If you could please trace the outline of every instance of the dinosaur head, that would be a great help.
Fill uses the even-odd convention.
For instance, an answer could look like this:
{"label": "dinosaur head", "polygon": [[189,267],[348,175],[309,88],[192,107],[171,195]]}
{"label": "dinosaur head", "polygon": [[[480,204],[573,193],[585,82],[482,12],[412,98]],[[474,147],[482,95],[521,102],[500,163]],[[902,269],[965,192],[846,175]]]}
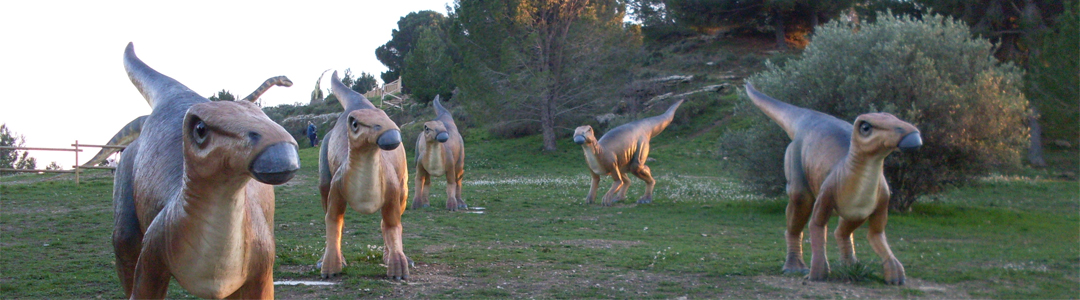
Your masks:
{"label": "dinosaur head", "polygon": [[449,134],[445,126],[442,122],[438,121],[429,121],[424,123],[424,130],[422,134],[426,141],[430,142],[435,141],[442,143],[446,142],[449,138]]}
{"label": "dinosaur head", "polygon": [[580,145],[591,144],[596,142],[596,138],[592,127],[588,125],[583,125],[585,126],[580,126],[575,129],[573,137],[575,143]]}
{"label": "dinosaur head", "polygon": [[921,137],[918,129],[910,123],[903,121],[888,113],[871,113],[858,116],[854,123],[854,129],[852,135],[852,145],[856,150],[870,153],[874,155],[887,154],[897,149],[905,151],[914,150],[922,145]]}
{"label": "dinosaur head", "polygon": [[401,134],[398,126],[388,117],[384,111],[372,108],[373,109],[359,109],[349,112],[345,125],[348,132],[350,149],[365,151],[372,150],[374,146],[387,151],[396,149],[401,143]]}
{"label": "dinosaur head", "polygon": [[189,177],[214,180],[226,180],[246,175],[266,184],[281,184],[287,182],[300,167],[296,141],[286,130],[266,116],[257,105],[245,101],[219,101],[199,103],[191,106],[186,113],[183,125],[183,145],[185,160],[185,170]]}

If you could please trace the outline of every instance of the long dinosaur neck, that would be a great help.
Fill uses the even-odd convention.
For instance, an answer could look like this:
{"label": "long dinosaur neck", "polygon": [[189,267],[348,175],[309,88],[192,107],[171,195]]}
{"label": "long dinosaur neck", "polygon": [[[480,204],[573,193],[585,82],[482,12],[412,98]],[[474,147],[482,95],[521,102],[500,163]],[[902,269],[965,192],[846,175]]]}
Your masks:
{"label": "long dinosaur neck", "polygon": [[837,203],[843,202],[839,207],[843,208],[840,212],[843,217],[865,217],[871,213],[876,205],[882,178],[883,162],[888,153],[884,154],[860,151],[853,145],[838,167],[836,181]]}
{"label": "long dinosaur neck", "polygon": [[[181,193],[182,211],[176,213],[175,217],[184,219],[177,231],[173,233],[175,237],[187,241],[176,244],[183,248],[178,250],[169,259],[175,263],[190,265],[187,269],[191,276],[202,276],[197,274],[222,274],[237,272],[242,268],[246,254],[245,233],[248,229],[247,210],[246,186],[250,179],[245,176],[238,179],[231,179],[224,182],[216,181],[209,185],[208,180],[198,181],[185,177],[185,185]],[[180,274],[178,278],[193,278]]]}
{"label": "long dinosaur neck", "polygon": [[344,175],[347,182],[351,183],[344,186],[349,190],[349,194],[354,194],[361,193],[370,195],[377,194],[381,194],[383,190],[382,170],[383,164],[379,149],[375,149],[356,150],[354,149],[349,151],[348,168]]}

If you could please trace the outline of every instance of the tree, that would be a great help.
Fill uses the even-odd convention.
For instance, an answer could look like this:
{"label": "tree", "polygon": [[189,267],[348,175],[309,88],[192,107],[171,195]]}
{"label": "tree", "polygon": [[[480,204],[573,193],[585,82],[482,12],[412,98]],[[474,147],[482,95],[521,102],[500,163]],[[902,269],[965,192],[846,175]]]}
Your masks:
{"label": "tree", "polygon": [[366,93],[378,87],[378,82],[374,76],[363,71],[358,77],[353,80],[353,84],[349,88],[361,94]]}
{"label": "tree", "polygon": [[641,36],[638,27],[622,24],[626,6],[618,1],[559,0],[555,1],[529,0],[513,0],[493,1],[463,0],[458,2],[452,15],[454,44],[458,46],[463,60],[454,76],[456,83],[469,103],[471,112],[497,122],[534,122],[539,125],[543,136],[543,148],[548,151],[556,150],[556,128],[576,126],[565,122],[607,107],[616,95],[608,93],[629,82],[632,77],[630,67],[640,53]]}
{"label": "tree", "polygon": [[210,96],[208,99],[212,101],[235,101],[236,99],[235,95],[231,94],[232,93],[224,89],[215,94],[215,95]]}
{"label": "tree", "polygon": [[[0,149],[0,168],[28,169],[32,169],[36,168],[36,158],[28,157],[28,151],[22,151],[21,156],[18,150]],[[13,147],[23,147],[25,142],[25,137],[12,131],[4,124],[0,124],[0,146]]]}
{"label": "tree", "polygon": [[1034,52],[1029,62],[1026,87],[1031,101],[1038,110],[1041,119],[1046,125],[1046,136],[1055,139],[1065,139],[1075,143],[1080,135],[1080,120],[1078,120],[1080,108],[1080,74],[1080,44],[1077,40],[1080,35],[1080,4],[1074,0],[1066,6],[1065,11],[1056,18],[1050,28],[1034,37]]}
{"label": "tree", "polygon": [[778,47],[785,50],[789,41],[801,47],[807,43],[806,35],[813,31],[818,24],[837,17],[840,12],[853,7],[855,0],[759,0],[755,1],[735,0],[668,0],[666,1],[677,21],[703,32],[709,31],[714,28],[749,27],[771,27],[776,37]]}
{"label": "tree", "polygon": [[[46,166],[45,170],[62,170],[62,168],[56,161],[52,161],[49,165]],[[103,163],[107,163],[107,161],[103,161]]]}
{"label": "tree", "polygon": [[454,86],[451,79],[451,72],[453,65],[441,29],[434,27],[425,27],[421,32],[416,48],[406,56],[406,66],[401,78],[403,86],[409,87],[409,92],[417,102],[426,103],[432,100],[437,95],[442,95],[444,100],[449,98]]}
{"label": "tree", "polygon": [[[907,211],[920,195],[935,193],[948,186],[964,184],[993,170],[1019,166],[1021,150],[1025,147],[1028,130],[1023,125],[1028,103],[1022,91],[1022,71],[1011,63],[1001,64],[991,56],[993,45],[985,39],[973,38],[966,24],[937,15],[925,16],[921,19],[883,15],[875,22],[858,25],[833,22],[821,27],[800,58],[779,66],[767,63],[767,70],[747,79],[763,92],[795,105],[812,109],[850,121],[860,114],[877,111],[889,112],[919,128],[926,143],[917,152],[889,156],[885,162],[885,175],[892,191],[891,208]],[[769,174],[770,180],[754,180],[782,189],[783,171],[776,163],[784,161],[782,148],[775,145],[788,143],[787,136],[760,113],[755,113],[755,121],[749,122],[763,127],[750,136],[724,137],[721,142],[726,155],[736,157],[743,173]]]}
{"label": "tree", "polygon": [[392,30],[392,39],[375,50],[376,58],[389,69],[380,75],[383,82],[391,82],[399,78],[405,66],[405,57],[413,48],[420,35],[422,28],[431,27],[438,27],[446,21],[446,16],[434,11],[424,10],[425,11],[412,12],[405,16],[400,18],[398,22],[398,29]]}

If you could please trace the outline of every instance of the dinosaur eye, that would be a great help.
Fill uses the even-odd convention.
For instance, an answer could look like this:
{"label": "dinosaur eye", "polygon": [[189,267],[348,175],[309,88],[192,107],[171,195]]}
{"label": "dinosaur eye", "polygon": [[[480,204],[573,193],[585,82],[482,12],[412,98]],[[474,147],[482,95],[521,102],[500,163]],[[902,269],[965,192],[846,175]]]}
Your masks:
{"label": "dinosaur eye", "polygon": [[349,120],[350,126],[354,131],[357,130],[360,124],[359,123],[355,118],[351,117],[349,117]]}
{"label": "dinosaur eye", "polygon": [[193,137],[198,144],[203,144],[206,140],[208,132],[206,125],[201,119],[195,122],[192,128]]}
{"label": "dinosaur eye", "polygon": [[861,134],[865,136],[870,134],[872,130],[872,125],[868,122],[864,121],[860,123],[859,128]]}

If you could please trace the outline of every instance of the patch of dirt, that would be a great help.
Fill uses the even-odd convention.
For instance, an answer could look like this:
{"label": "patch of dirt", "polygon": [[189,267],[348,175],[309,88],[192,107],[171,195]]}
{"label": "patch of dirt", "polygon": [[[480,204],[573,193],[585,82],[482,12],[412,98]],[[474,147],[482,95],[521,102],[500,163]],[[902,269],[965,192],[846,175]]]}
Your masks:
{"label": "patch of dirt", "polygon": [[[872,286],[841,282],[822,282],[810,281],[798,276],[757,276],[752,278],[753,282],[781,290],[774,295],[780,298],[842,298],[885,299],[914,298],[959,299],[967,299],[972,297],[967,292],[955,286],[934,283],[909,277],[904,286],[894,287],[886,287]],[[899,290],[918,290],[914,293],[898,293]]]}

